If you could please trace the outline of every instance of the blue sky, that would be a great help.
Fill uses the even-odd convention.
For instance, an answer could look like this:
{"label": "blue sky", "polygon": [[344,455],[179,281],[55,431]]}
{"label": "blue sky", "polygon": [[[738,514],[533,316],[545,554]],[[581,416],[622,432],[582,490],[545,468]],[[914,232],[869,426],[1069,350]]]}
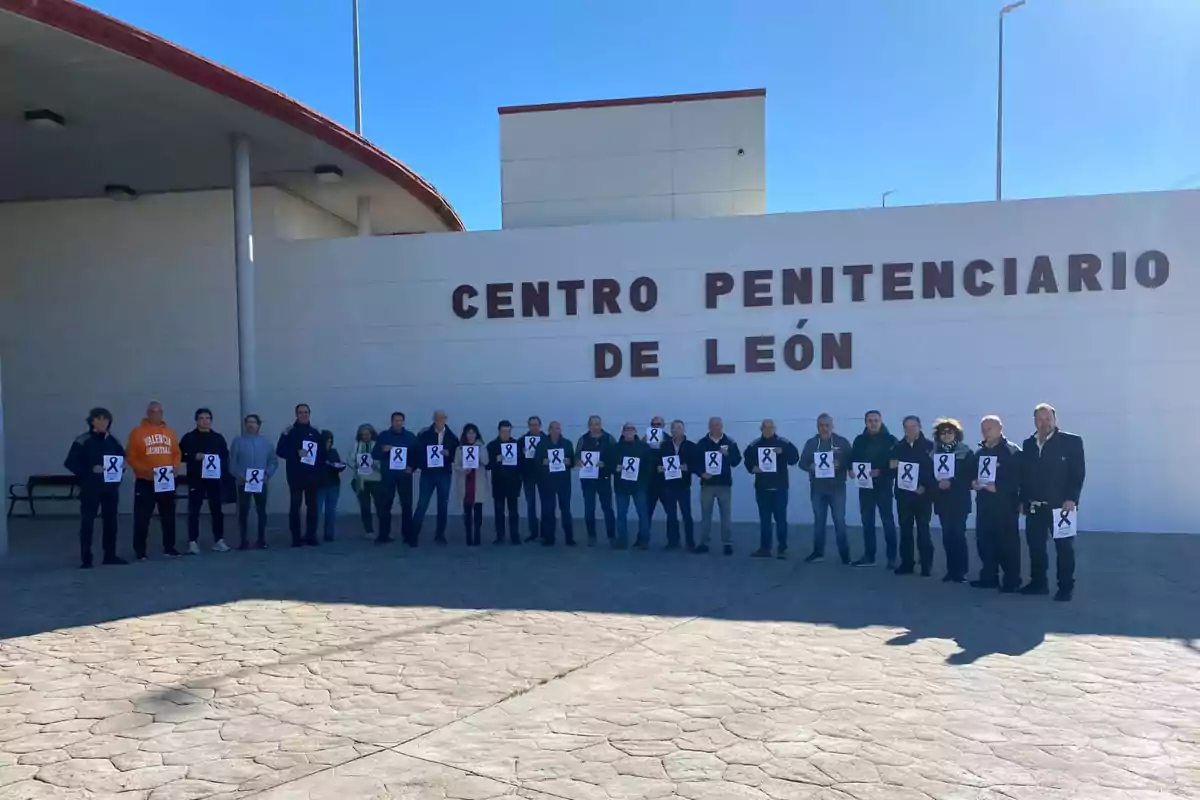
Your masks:
{"label": "blue sky", "polygon": [[[434,183],[458,210],[470,230],[500,226],[497,105],[767,87],[767,210],[780,212],[876,205],[883,190],[895,189],[891,205],[987,200],[993,194],[997,0],[474,0],[431,4],[406,0],[361,0],[365,135]],[[1005,196],[1023,197],[1200,187],[1200,0],[1031,0],[1006,22]],[[350,0],[90,0],[91,5],[263,82],[352,128],[353,119]]]}

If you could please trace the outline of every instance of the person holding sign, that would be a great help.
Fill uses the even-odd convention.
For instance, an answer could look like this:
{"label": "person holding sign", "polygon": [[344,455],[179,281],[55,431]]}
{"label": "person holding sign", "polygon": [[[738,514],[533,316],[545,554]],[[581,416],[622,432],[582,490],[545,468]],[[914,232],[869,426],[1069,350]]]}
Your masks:
{"label": "person holding sign", "polygon": [[[647,506],[649,523],[652,527],[656,507],[661,504],[666,512],[666,506],[663,494],[665,483],[662,473],[648,465],[646,466],[651,472],[647,486]],[[644,432],[644,440],[656,455],[660,450],[667,438],[664,418],[660,415],[654,415]]]}
{"label": "person holding sign", "polygon": [[694,468],[701,481],[700,495],[701,527],[700,542],[695,552],[701,554],[709,552],[714,503],[719,506],[721,539],[724,555],[732,555],[731,506],[732,470],[741,464],[741,452],[736,442],[724,434],[722,418],[712,416],[708,423],[708,434],[697,443],[697,464]]}
{"label": "person holding sign", "polygon": [[787,467],[797,465],[800,454],[791,442],[777,435],[773,420],[765,419],[761,425],[761,436],[750,443],[744,454],[744,464],[747,471],[755,475],[755,491],[760,521],[760,547],[751,557],[766,558],[772,556],[772,522],[774,522],[774,534],[777,558],[785,560],[788,545],[787,510],[789,495],[789,481]]}
{"label": "person holding sign", "polygon": [[1047,543],[1052,537],[1055,545],[1057,570],[1057,592],[1054,599],[1060,602],[1069,602],[1073,596],[1075,564],[1074,542],[1077,529],[1077,509],[1086,474],[1083,440],[1080,436],[1062,431],[1058,428],[1055,408],[1042,402],[1034,410],[1035,433],[1026,439],[1022,448],[1021,496],[1026,512],[1026,538],[1030,553],[1030,583],[1021,589],[1022,594],[1048,594],[1048,570]]}
{"label": "person holding sign", "polygon": [[875,519],[878,513],[885,540],[887,569],[892,570],[896,567],[897,541],[893,503],[894,472],[890,466],[890,454],[898,439],[889,432],[878,410],[869,410],[864,417],[864,431],[854,439],[850,457],[852,474],[851,479],[857,484],[865,551],[864,556],[853,564],[858,567],[872,567],[876,565],[877,547]]}
{"label": "person holding sign", "polygon": [[818,563],[824,560],[827,515],[832,516],[838,550],[843,565],[850,565],[851,559],[845,518],[846,482],[849,466],[848,460],[852,451],[851,442],[834,433],[834,424],[832,416],[823,412],[817,418],[817,435],[806,441],[799,462],[800,468],[809,473],[810,495],[814,517],[813,548],[805,563]]}
{"label": "person holding sign", "polygon": [[278,457],[271,442],[261,434],[261,418],[256,414],[248,414],[243,421],[243,433],[235,438],[230,446],[230,467],[237,485],[238,519],[240,539],[239,550],[249,550],[248,521],[251,502],[255,505],[257,520],[257,537],[255,546],[259,549],[267,549],[265,533],[267,521],[266,505],[269,480],[278,470]]}
{"label": "person holding sign", "polygon": [[682,517],[684,538],[688,552],[694,552],[696,547],[691,501],[691,486],[692,474],[699,462],[699,452],[695,444],[687,439],[684,423],[680,420],[674,420],[671,424],[671,434],[659,450],[659,471],[663,479],[662,501],[667,515],[667,550],[676,550],[680,548],[679,518]]}
{"label": "person holding sign", "polygon": [[521,468],[523,456],[522,443],[512,437],[512,423],[506,419],[499,422],[497,438],[488,443],[486,459],[491,481],[496,534],[493,545],[503,545],[506,538],[506,518],[509,541],[514,545],[520,544],[518,499],[522,488],[523,479]]}
{"label": "person holding sign", "polygon": [[896,471],[896,502],[900,525],[899,566],[894,573],[898,575],[909,575],[915,572],[913,530],[916,526],[916,548],[920,559],[921,575],[928,578],[931,573],[934,551],[930,529],[932,513],[932,491],[937,485],[933,475],[932,444],[923,434],[919,417],[911,415],[903,418],[904,436],[893,448],[890,455],[890,467]]}
{"label": "person holding sign", "polygon": [[[1021,564],[1019,527],[1021,450],[1004,437],[1002,420],[990,414],[981,420],[982,440],[968,468],[968,474],[976,491],[976,538],[977,552],[982,563],[978,579],[970,583],[972,587],[1011,593],[1019,589]],[[983,484],[976,477],[986,470],[992,473],[991,481]]]}
{"label": "person holding sign", "polygon": [[377,487],[376,508],[378,519],[377,545],[391,542],[392,516],[391,512],[395,498],[399,495],[401,510],[401,535],[404,542],[409,542],[412,536],[413,496],[413,474],[418,446],[417,437],[405,428],[406,415],[398,410],[391,414],[389,428],[378,435],[372,451],[372,458],[380,467],[380,480]]}
{"label": "person holding sign", "polygon": [[589,547],[594,546],[597,540],[595,513],[598,500],[603,515],[607,539],[612,542],[615,535],[615,519],[612,494],[612,470],[610,465],[603,461],[603,456],[615,443],[613,437],[603,429],[601,417],[593,415],[588,418],[587,432],[575,444],[576,466],[579,470],[579,478],[584,504],[584,519]]}
{"label": "person holding sign", "polygon": [[229,452],[225,437],[212,429],[212,412],[206,408],[199,408],[194,415],[196,428],[183,436],[180,445],[182,462],[187,471],[189,555],[199,555],[200,512],[207,501],[210,517],[214,552],[228,552],[229,548],[224,541],[224,524],[223,505],[225,484],[228,478]]}
{"label": "person holding sign", "polygon": [[483,499],[487,493],[486,453],[478,427],[473,423],[467,423],[462,430],[459,447],[454,460],[454,482],[456,503],[462,510],[467,547],[481,546],[483,511]]}
{"label": "person holding sign", "polygon": [[146,560],[150,519],[157,508],[162,531],[164,554],[168,557],[179,556],[175,546],[176,500],[175,490],[155,492],[155,478],[164,467],[178,472],[181,462],[181,454],[177,437],[173,431],[163,420],[163,405],[155,400],[148,404],[145,419],[130,433],[126,446],[126,462],[135,475],[134,494],[134,548],[137,561]]}
{"label": "person holding sign", "polygon": [[520,438],[521,444],[521,454],[520,467],[522,475],[522,486],[526,502],[526,514],[529,527],[529,534],[525,541],[533,541],[540,538],[541,534],[539,525],[538,504],[538,490],[540,474],[540,463],[536,457],[538,448],[545,436],[539,415],[529,416],[527,432]]}
{"label": "person holding sign", "polygon": [[[276,455],[286,464],[286,476],[289,489],[289,526],[293,547],[318,546],[317,527],[318,520],[317,497],[321,476],[325,466],[326,456],[319,431],[311,425],[311,410],[307,404],[302,403],[295,406],[295,422],[281,433],[276,449]],[[300,510],[302,503],[305,508],[305,531],[302,539],[300,521]]]}
{"label": "person holding sign", "polygon": [[553,420],[549,425],[549,435],[543,438],[534,456],[540,468],[539,489],[541,500],[541,539],[543,547],[555,545],[556,507],[561,517],[564,541],[567,546],[574,547],[576,543],[573,534],[573,522],[571,512],[571,472],[575,454],[572,443],[562,435],[562,424]]}
{"label": "person holding sign", "polygon": [[616,501],[616,535],[612,545],[614,549],[625,549],[629,547],[627,518],[630,505],[634,505],[638,519],[638,530],[634,548],[646,550],[650,539],[650,523],[647,505],[647,487],[653,470],[650,463],[654,453],[646,443],[638,437],[636,426],[631,421],[623,425],[621,438],[604,454],[603,463],[610,465],[614,475],[614,493]]}
{"label": "person holding sign", "polygon": [[935,445],[933,456],[934,469],[933,473],[937,483],[932,493],[934,505],[941,526],[946,565],[946,572],[942,582],[964,583],[969,569],[969,558],[966,537],[966,523],[971,510],[971,498],[973,453],[965,443],[962,425],[952,417],[936,420],[934,429]]}
{"label": "person holding sign", "polygon": [[378,436],[374,427],[368,423],[363,423],[357,429],[353,448],[349,452],[350,460],[349,465],[353,474],[351,486],[358,500],[361,520],[366,538],[375,538],[374,518],[372,512],[372,502],[378,509],[379,486],[381,479],[380,464],[371,456]]}
{"label": "person holding sign", "polygon": [[106,408],[91,409],[87,418],[88,430],[73,441],[64,463],[65,468],[75,477],[79,489],[80,507],[80,522],[79,537],[82,569],[91,569],[93,565],[92,543],[95,520],[98,514],[102,519],[102,565],[123,565],[129,563],[117,556],[117,516],[121,478],[124,470],[125,450],[116,438],[109,433],[113,417]]}
{"label": "person holding sign", "polygon": [[320,476],[317,498],[318,513],[321,519],[324,542],[331,542],[335,541],[336,521],[340,498],[342,475],[348,466],[342,459],[340,454],[334,445],[334,434],[329,430],[323,430],[320,435],[325,455],[324,467]]}
{"label": "person holding sign", "polygon": [[437,522],[434,543],[441,545],[448,544],[445,535],[447,523],[449,496],[452,486],[452,465],[459,443],[457,436],[446,427],[447,416],[444,411],[439,410],[434,412],[432,425],[418,436],[417,453],[420,471],[420,493],[413,519],[413,531],[409,546],[414,547],[418,545],[421,528],[431,499],[436,490],[437,496]]}

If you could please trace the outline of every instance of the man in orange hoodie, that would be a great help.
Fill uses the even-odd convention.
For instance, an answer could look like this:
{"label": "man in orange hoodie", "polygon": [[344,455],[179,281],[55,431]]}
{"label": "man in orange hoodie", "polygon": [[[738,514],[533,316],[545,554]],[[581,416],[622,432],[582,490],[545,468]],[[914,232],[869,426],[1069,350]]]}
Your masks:
{"label": "man in orange hoodie", "polygon": [[179,556],[175,548],[176,496],[174,480],[166,481],[168,475],[163,468],[170,467],[177,475],[181,462],[181,453],[178,440],[174,432],[163,420],[163,405],[156,401],[148,403],[145,420],[130,433],[126,449],[126,463],[135,475],[134,518],[134,548],[137,561],[145,560],[150,521],[153,512],[157,507],[163,536],[164,554],[169,557]]}

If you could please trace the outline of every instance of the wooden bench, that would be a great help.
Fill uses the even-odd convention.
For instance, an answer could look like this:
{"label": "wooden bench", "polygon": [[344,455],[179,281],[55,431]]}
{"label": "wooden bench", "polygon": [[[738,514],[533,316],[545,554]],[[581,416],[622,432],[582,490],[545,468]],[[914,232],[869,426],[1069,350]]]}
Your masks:
{"label": "wooden bench", "polygon": [[[27,504],[30,516],[36,517],[34,498],[45,501],[78,501],[78,484],[75,476],[66,474],[45,474],[43,475],[31,475],[25,483],[11,484],[8,488],[9,507],[6,515],[12,517],[17,502],[23,502]],[[176,493],[187,488],[187,475],[176,475]],[[66,494],[52,492],[63,489],[68,489]],[[51,494],[41,494],[39,490],[51,490]]]}

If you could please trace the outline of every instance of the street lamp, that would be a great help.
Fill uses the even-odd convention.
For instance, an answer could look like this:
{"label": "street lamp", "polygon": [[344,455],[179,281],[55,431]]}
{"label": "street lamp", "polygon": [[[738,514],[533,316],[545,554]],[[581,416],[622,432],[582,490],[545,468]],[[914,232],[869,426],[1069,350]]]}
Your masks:
{"label": "street lamp", "polygon": [[361,86],[360,79],[360,49],[359,26],[359,5],[358,0],[352,0],[353,50],[354,99],[355,133],[362,137],[363,130],[362,119]]}
{"label": "street lamp", "polygon": [[887,200],[888,196],[892,195],[895,191],[894,189],[885,191],[881,195],[881,207],[886,208],[887,204]]}
{"label": "street lamp", "polygon": [[1006,15],[1024,5],[1027,0],[1018,0],[1001,8],[999,15],[998,38],[997,108],[997,121],[995,171],[995,200],[1000,202],[1002,195],[1002,150],[1003,128],[1003,68],[1004,46],[1004,20]]}

